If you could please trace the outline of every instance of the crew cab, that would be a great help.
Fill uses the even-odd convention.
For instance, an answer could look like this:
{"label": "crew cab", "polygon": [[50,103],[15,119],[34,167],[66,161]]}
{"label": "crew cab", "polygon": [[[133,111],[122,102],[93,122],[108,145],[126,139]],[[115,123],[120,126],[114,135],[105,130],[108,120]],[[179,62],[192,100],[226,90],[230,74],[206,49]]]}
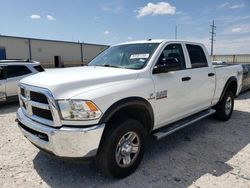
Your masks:
{"label": "crew cab", "polygon": [[19,81],[19,91],[20,107],[17,112],[18,124],[23,134],[28,140],[39,148],[58,157],[69,158],[93,158],[99,168],[108,174],[118,178],[127,176],[136,170],[142,159],[145,146],[145,141],[148,135],[160,139],[184,127],[213,114],[218,120],[227,121],[231,116],[234,104],[234,97],[238,95],[242,84],[242,69],[241,65],[223,66],[213,66],[203,44],[187,41],[165,40],[145,40],[119,44],[112,46],[92,60],[86,67],[66,68],[62,70],[54,70],[34,75]]}
{"label": "crew cab", "polygon": [[6,102],[16,100],[17,102],[18,98],[18,83],[21,79],[25,77],[39,72],[44,71],[39,62],[32,61],[28,59],[29,60],[0,60],[0,102]]}

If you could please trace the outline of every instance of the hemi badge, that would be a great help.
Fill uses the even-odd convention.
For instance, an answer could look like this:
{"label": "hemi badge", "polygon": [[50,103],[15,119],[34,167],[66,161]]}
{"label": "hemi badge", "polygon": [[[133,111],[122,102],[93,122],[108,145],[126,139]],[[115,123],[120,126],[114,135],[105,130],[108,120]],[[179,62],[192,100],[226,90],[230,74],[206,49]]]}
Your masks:
{"label": "hemi badge", "polygon": [[162,90],[164,91],[160,91],[156,92],[156,100],[160,99],[167,98],[167,90]]}

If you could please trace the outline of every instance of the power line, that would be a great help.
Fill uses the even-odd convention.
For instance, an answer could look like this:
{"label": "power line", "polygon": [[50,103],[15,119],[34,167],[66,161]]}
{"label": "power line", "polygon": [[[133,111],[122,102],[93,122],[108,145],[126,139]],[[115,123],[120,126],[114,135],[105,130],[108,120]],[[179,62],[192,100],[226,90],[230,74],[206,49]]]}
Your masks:
{"label": "power line", "polygon": [[214,39],[216,35],[215,31],[216,29],[216,27],[214,23],[214,19],[211,26],[210,24],[211,29],[211,33],[210,31],[211,36],[210,41],[211,39],[211,56],[213,56],[213,50],[215,39]]}

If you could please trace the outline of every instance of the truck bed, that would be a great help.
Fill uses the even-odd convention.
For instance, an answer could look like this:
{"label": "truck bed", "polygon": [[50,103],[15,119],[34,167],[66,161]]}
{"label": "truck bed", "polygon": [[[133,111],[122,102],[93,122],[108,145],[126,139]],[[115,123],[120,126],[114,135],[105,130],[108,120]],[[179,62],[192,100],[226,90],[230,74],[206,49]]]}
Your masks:
{"label": "truck bed", "polygon": [[[226,83],[230,77],[234,77],[237,79],[238,83],[242,83],[242,66],[240,65],[226,64],[222,64],[224,65],[213,65],[216,75],[216,86],[214,96],[213,103],[217,103],[220,97]],[[240,84],[237,88],[236,96],[237,95],[238,95],[241,89],[241,85]]]}

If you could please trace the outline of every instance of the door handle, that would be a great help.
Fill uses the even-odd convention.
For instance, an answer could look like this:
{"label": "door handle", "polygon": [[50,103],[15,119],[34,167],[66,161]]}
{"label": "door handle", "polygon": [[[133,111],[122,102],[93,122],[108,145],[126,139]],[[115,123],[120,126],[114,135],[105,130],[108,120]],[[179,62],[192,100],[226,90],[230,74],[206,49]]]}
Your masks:
{"label": "door handle", "polygon": [[191,80],[191,77],[184,77],[183,76],[182,81],[187,81]]}
{"label": "door handle", "polygon": [[215,75],[214,73],[210,73],[209,72],[208,77],[211,77]]}

